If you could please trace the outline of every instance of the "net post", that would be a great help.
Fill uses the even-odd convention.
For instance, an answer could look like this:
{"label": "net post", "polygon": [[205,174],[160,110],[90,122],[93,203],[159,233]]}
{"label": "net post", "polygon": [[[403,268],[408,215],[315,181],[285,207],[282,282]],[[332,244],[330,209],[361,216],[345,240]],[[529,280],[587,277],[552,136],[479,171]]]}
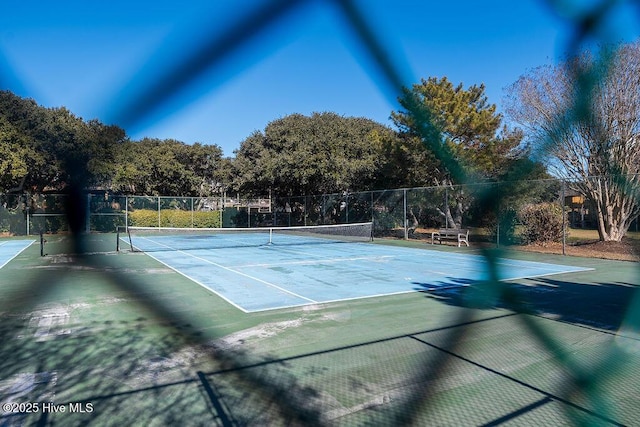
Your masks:
{"label": "net post", "polygon": [[43,257],[45,256],[45,252],[44,248],[46,240],[44,238],[43,232],[41,231],[39,232],[40,242],[40,256]]}
{"label": "net post", "polygon": [[130,250],[131,252],[135,252],[134,247],[132,243],[132,241],[130,229],[131,228],[127,227],[126,230],[127,233],[130,246]]}
{"label": "net post", "polygon": [[268,244],[270,245],[273,244],[273,228],[270,227],[269,230],[269,240]]}
{"label": "net post", "polygon": [[121,248],[120,239],[124,232],[128,237],[130,247],[130,251],[133,252],[135,251],[132,242],[131,234],[128,226],[123,227],[118,225],[117,230],[116,252],[121,252]]}

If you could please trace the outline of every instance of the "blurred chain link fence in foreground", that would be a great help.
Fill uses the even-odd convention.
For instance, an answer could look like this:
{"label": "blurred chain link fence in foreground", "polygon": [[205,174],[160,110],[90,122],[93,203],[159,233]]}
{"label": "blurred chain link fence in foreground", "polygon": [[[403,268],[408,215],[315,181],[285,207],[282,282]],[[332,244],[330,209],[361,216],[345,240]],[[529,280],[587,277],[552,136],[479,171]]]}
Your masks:
{"label": "blurred chain link fence in foreground", "polygon": [[[164,409],[155,404],[167,398],[180,400],[184,406],[183,418],[203,424],[236,425],[302,425],[338,423],[342,416],[355,425],[475,424],[482,413],[494,418],[485,425],[499,425],[539,409],[547,411],[549,402],[560,404],[565,423],[599,425],[606,424],[619,425],[620,405],[632,406],[639,390],[634,368],[637,349],[613,345],[599,349],[594,359],[569,353],[564,345],[577,333],[573,330],[561,335],[533,317],[528,300],[498,279],[501,267],[496,250],[484,249],[487,281],[466,289],[468,305],[494,304],[524,315],[519,318],[529,346],[537,348],[536,354],[545,354],[542,370],[555,378],[553,391],[540,390],[532,381],[514,380],[508,373],[508,342],[492,357],[500,359],[504,350],[504,370],[499,367],[487,371],[494,386],[479,389],[475,396],[500,392],[502,385],[497,379],[507,378],[545,397],[507,415],[496,409],[506,398],[503,394],[495,398],[496,408],[476,405],[473,395],[459,395],[456,406],[447,411],[434,411],[446,404],[437,399],[441,390],[450,390],[451,402],[456,402],[455,380],[473,375],[472,368],[481,366],[482,351],[473,360],[459,355],[482,326],[471,310],[460,310],[450,324],[459,326],[385,338],[316,353],[282,358],[273,363],[248,350],[238,351],[211,345],[196,334],[188,334],[188,312],[175,309],[153,293],[140,298],[142,286],[105,259],[79,256],[70,260],[69,271],[77,267],[92,268],[114,287],[138,296],[141,311],[164,321],[184,347],[173,348],[177,351],[200,347],[217,369],[206,373],[200,371],[189,380],[174,378],[154,389],[149,401],[159,417]],[[272,215],[262,218],[247,216],[247,225],[269,220],[279,225],[314,224],[357,221],[372,218],[381,236],[401,229],[401,237],[409,237],[410,232],[419,232],[417,225],[428,227],[450,226],[450,218],[464,226],[483,227],[487,242],[518,237],[517,227],[522,225],[514,214],[525,203],[549,203],[558,205],[563,225],[590,226],[592,212],[582,195],[571,191],[561,180],[521,183],[527,191],[505,184],[458,185],[449,188],[405,189],[279,199],[272,202],[273,212],[254,212]],[[151,222],[198,226],[224,224],[220,203],[202,199],[152,197],[86,196],[81,167],[63,200],[53,195],[2,195],[0,227],[16,234],[66,230],[72,238],[71,252],[81,255],[91,251],[87,231],[105,231],[132,221],[133,212],[143,212]],[[308,2],[275,0],[250,11],[222,37],[204,41],[191,57],[180,58],[181,52],[175,52],[174,68],[132,93],[122,104],[111,106],[127,124],[138,123],[161,101],[187,84],[201,72],[224,61],[291,11]],[[352,407],[352,413],[335,412],[324,397],[322,375],[307,383],[295,381],[295,373],[314,371],[314,361],[339,351],[346,365],[374,350],[381,358],[386,351],[407,355],[409,372],[397,372],[392,365],[380,369],[377,386],[389,388],[379,397]],[[404,82],[397,67],[384,53],[381,41],[386,37],[369,24],[365,9],[350,0],[327,2],[336,5],[360,42],[361,52],[373,59],[374,67],[370,72],[381,82],[381,90],[399,95]],[[585,39],[592,37],[599,21],[616,2],[603,0],[593,13],[575,17],[569,49],[577,52]],[[84,390],[87,399],[105,400],[113,407],[112,416],[123,416],[118,409],[127,395],[138,397],[144,390],[95,395],[100,386],[93,374],[73,379],[95,385]],[[619,333],[635,341],[640,324],[636,277]],[[137,328],[122,336],[112,329],[110,353],[145,340],[145,335]],[[33,296],[14,305],[11,300],[3,300],[0,312],[37,305],[40,285],[46,277],[35,275],[31,288]],[[344,400],[358,402],[357,395],[367,392],[366,387],[339,382],[340,376],[331,383]],[[211,404],[211,413],[189,412],[188,407],[201,397],[182,388],[197,383]],[[46,354],[26,344],[12,356],[45,360]],[[137,371],[141,376],[161,372],[159,359]],[[75,352],[53,340],[49,345],[52,352],[65,352],[72,360]],[[624,395],[613,395],[606,386],[612,381],[619,381]],[[441,160],[451,171],[461,169],[445,152]],[[3,329],[3,343],[14,338],[11,330]],[[51,384],[51,378],[31,380],[31,384]],[[552,8],[563,9],[567,2],[549,2]],[[60,372],[59,385],[72,381]],[[93,339],[89,334],[78,346],[87,344]],[[513,400],[521,398],[516,392],[508,392]],[[427,119],[422,128],[431,132]],[[48,424],[46,415],[38,423]],[[111,375],[126,374],[115,369]]]}

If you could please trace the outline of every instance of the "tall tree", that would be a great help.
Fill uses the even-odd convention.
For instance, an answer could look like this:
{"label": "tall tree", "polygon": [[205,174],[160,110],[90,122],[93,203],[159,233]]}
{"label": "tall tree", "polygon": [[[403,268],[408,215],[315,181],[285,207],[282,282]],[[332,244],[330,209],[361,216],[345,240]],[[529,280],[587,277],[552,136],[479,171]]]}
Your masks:
{"label": "tall tree", "polygon": [[45,168],[46,163],[43,156],[35,150],[26,136],[15,128],[6,118],[0,115],[0,192],[17,191],[23,191],[29,189],[29,185],[26,181],[30,174],[37,170]]}
{"label": "tall tree", "polygon": [[129,141],[118,156],[114,184],[114,190],[133,194],[179,196],[206,196],[220,191],[221,179],[220,170],[222,151],[217,145],[204,145],[198,143],[191,145],[172,139],[162,140],[150,138],[145,138],[140,141]]}
{"label": "tall tree", "polygon": [[380,167],[387,159],[381,155],[384,146],[389,146],[388,141],[395,137],[392,130],[369,119],[340,116],[334,113],[315,113],[310,116],[293,114],[269,123],[263,132],[255,132],[244,141],[236,152],[234,167],[236,171],[236,186],[240,191],[256,194],[266,194],[270,189],[280,196],[292,196],[372,189],[379,178],[378,173]]}
{"label": "tall tree", "polygon": [[586,51],[558,65],[539,67],[520,78],[509,90],[508,114],[527,129],[530,140],[538,144],[541,153],[550,159],[549,166],[554,175],[567,179],[572,187],[589,198],[595,204],[600,241],[620,241],[635,218],[640,214],[640,125],[640,42],[631,44],[602,48],[600,57]]}
{"label": "tall tree", "polygon": [[[473,85],[466,89],[460,84],[454,86],[446,77],[439,79],[431,77],[407,89],[400,102],[404,110],[392,112],[391,117],[402,135],[400,152],[404,153],[403,172],[408,179],[407,185],[434,185],[451,187],[456,184],[463,184],[466,180],[461,171],[472,181],[495,179],[506,172],[513,161],[524,153],[518,150],[523,136],[519,130],[511,130],[502,124],[502,116],[497,113],[495,104],[488,104],[484,85]],[[441,212],[449,224],[460,226],[463,214],[469,207],[469,199],[465,193],[457,190],[453,210],[449,203],[444,203]]]}
{"label": "tall tree", "polygon": [[63,107],[59,108],[44,108],[31,99],[23,99],[7,91],[0,91],[0,144],[12,152],[12,175],[22,175],[25,190],[42,191],[46,189],[62,190],[75,180],[78,185],[87,186],[102,186],[109,182],[114,172],[114,154],[125,139],[125,131],[115,126],[107,126],[96,120],[86,122]]}

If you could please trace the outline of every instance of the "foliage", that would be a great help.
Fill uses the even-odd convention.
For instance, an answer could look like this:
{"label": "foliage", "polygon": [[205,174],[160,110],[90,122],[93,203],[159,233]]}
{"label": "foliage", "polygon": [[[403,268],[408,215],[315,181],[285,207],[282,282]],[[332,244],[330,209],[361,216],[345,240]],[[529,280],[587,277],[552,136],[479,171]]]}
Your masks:
{"label": "foliage", "polygon": [[521,233],[522,244],[540,244],[545,245],[549,243],[562,240],[563,234],[563,221],[566,221],[566,214],[561,206],[556,203],[540,203],[524,205],[519,211],[518,214],[519,219],[523,226]]}
{"label": "foliage", "polygon": [[7,233],[13,235],[17,235],[24,234],[26,230],[26,216],[24,211],[17,209],[5,209],[0,207],[0,234]]}
{"label": "foliage", "polygon": [[[220,227],[220,211],[186,211],[171,209],[162,209],[160,212],[160,227],[174,227],[187,228],[191,227],[202,228],[213,228]],[[149,209],[139,209],[128,212],[129,225],[133,226],[158,227],[158,211]]]}
{"label": "foliage", "polygon": [[188,145],[176,140],[164,140],[145,138],[138,142],[128,141],[123,150],[119,154],[114,180],[114,189],[119,192],[146,195],[205,196],[220,191],[221,185],[217,175],[218,167],[222,161],[222,150],[216,145],[204,145],[197,143],[192,145]]}
{"label": "foliage", "polygon": [[45,108],[38,105],[33,100],[21,98],[7,91],[0,91],[0,152],[4,161],[0,161],[0,191],[27,190],[40,192],[46,189],[62,189],[74,181],[85,186],[95,186],[107,184],[113,172],[115,153],[125,138],[125,131],[115,126],[107,126],[95,120],[86,122],[75,116],[65,108]]}
{"label": "foliage", "polygon": [[640,212],[640,199],[637,195],[640,186],[640,115],[640,41],[632,44],[611,47],[603,46],[599,57],[585,53],[570,58],[560,65],[540,67],[523,76],[509,89],[508,112],[512,118],[526,127],[529,139],[538,146],[540,158],[549,157],[547,162],[553,174],[573,182],[573,188],[593,201],[597,211],[599,236],[601,240],[621,240],[633,220]]}
{"label": "foliage", "polygon": [[[406,159],[411,161],[407,167],[419,170],[410,172],[410,175],[423,177],[421,182],[407,183],[411,185],[425,185],[436,184],[452,179],[450,169],[454,165],[443,163],[434,156],[437,145],[444,145],[457,161],[468,171],[468,175],[473,175],[483,178],[495,178],[505,171],[517,154],[517,150],[522,138],[521,131],[511,130],[502,125],[502,116],[496,112],[496,106],[487,102],[484,85],[473,85],[466,89],[460,84],[455,86],[446,78],[438,79],[433,77],[416,84],[399,100],[404,110],[392,113],[391,118],[405,137],[402,141],[404,151],[410,155]],[[428,114],[428,119],[438,132],[431,132],[427,136],[438,140],[425,140],[412,105],[416,100]]]}
{"label": "foliage", "polygon": [[63,190],[74,183],[85,188],[100,188],[117,192],[143,194],[184,195],[208,195],[224,191],[223,179],[228,179],[229,161],[222,159],[222,151],[217,145],[187,144],[173,140],[159,140],[146,138],[138,142],[130,141],[122,128],[106,125],[96,120],[85,121],[63,108],[43,108],[30,99],[23,99],[7,91],[0,91],[0,192],[15,191],[41,192],[45,190]]}
{"label": "foliage", "polygon": [[487,228],[491,242],[497,242],[501,245],[510,245],[518,242],[518,239],[516,235],[516,227],[518,223],[518,216],[516,210],[512,208],[508,208],[500,212],[498,216],[492,216],[487,225]]}
{"label": "foliage", "polygon": [[391,130],[369,119],[338,116],[334,113],[315,113],[310,116],[293,114],[269,123],[263,132],[255,132],[244,141],[236,152],[234,167],[236,178],[235,185],[238,190],[250,194],[267,194],[270,190],[282,196],[310,194],[325,194],[346,191],[358,191],[372,188],[379,178],[378,173],[388,159],[381,154],[395,137]]}
{"label": "foliage", "polygon": [[[483,85],[464,88],[462,84],[455,86],[446,78],[438,79],[432,77],[406,90],[400,102],[404,110],[392,113],[391,117],[402,135],[398,152],[402,153],[402,161],[397,163],[400,172],[407,180],[404,184],[408,186],[427,185],[447,186],[453,189],[454,184],[462,184],[471,179],[475,181],[495,179],[504,174],[515,160],[524,156],[525,151],[519,150],[522,134],[517,130],[511,130],[502,125],[502,116],[496,112],[496,105],[488,103]],[[470,207],[472,199],[462,191],[457,191],[455,196],[442,206],[440,213],[449,224],[461,225],[463,215]]]}

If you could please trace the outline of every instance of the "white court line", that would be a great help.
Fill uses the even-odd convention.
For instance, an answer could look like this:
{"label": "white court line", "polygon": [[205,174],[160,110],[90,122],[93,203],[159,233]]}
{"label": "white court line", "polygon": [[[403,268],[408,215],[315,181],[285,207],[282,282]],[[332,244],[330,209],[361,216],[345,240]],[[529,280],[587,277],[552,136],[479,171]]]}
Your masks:
{"label": "white court line", "polygon": [[230,304],[234,307],[240,310],[245,313],[249,313],[250,312],[238,305],[231,300],[197,280],[185,274],[185,273],[148,253],[144,252],[144,254],[148,256],[167,267],[182,276],[188,279],[206,289],[207,291],[212,292]]}
{"label": "white court line", "polygon": [[[290,253],[296,254],[303,255],[313,258],[321,259],[327,255],[319,254],[316,252],[311,252],[300,250],[295,250],[291,248],[295,245],[278,245],[276,244],[271,246],[265,246],[265,248],[269,248],[275,250],[279,252]],[[354,242],[343,243],[339,243],[339,245],[349,245],[350,248],[352,244],[353,245],[359,245],[362,243]]]}
{"label": "white court line", "polygon": [[[511,278],[499,280],[515,280],[540,277],[551,275],[595,270],[592,268],[580,267],[561,265],[563,267],[568,267],[572,270],[561,270],[559,271],[548,267],[554,267],[558,265],[541,262],[521,260],[514,260],[506,258],[499,258],[495,263],[509,271],[508,267],[527,268],[534,270],[541,270],[545,273]],[[450,258],[459,259],[471,262],[467,265],[463,265],[462,269],[468,272],[478,272],[483,273],[487,271],[486,266],[486,259],[483,255],[472,254],[452,253],[436,251],[431,249],[423,249],[431,254],[437,253],[435,263]],[[410,250],[414,248],[402,248],[390,247],[392,255],[352,258],[352,260],[364,260],[387,257],[388,258],[400,258],[402,257],[415,258],[416,253],[407,253],[406,249]],[[278,251],[293,253],[317,258],[317,261],[311,261],[297,262],[301,264],[311,264],[323,262],[322,255],[302,250],[296,250],[277,246]],[[442,276],[451,276],[455,272],[451,271],[446,272],[429,269],[425,269],[424,273],[430,273]],[[275,264],[257,264],[254,266],[265,267],[283,265],[287,265],[287,263],[277,263]],[[347,262],[348,258],[341,258]],[[295,264],[296,262],[292,262],[288,264]]]}
{"label": "white court line", "polygon": [[[321,305],[344,302],[359,300],[365,299],[399,295],[419,292],[415,290],[407,290],[405,291],[399,291],[388,293],[368,295],[357,296],[331,300],[321,301],[314,304],[318,305]],[[309,303],[302,303],[298,304],[286,305],[246,311],[244,312],[248,313],[253,313],[279,310],[309,306],[313,304]],[[459,287],[463,287],[468,285],[456,285]]]}
{"label": "white court line", "polygon": [[[250,310],[244,309],[212,289],[185,274],[148,253],[149,256],[185,277],[206,288],[245,313],[251,313],[300,307],[316,304],[328,304],[346,301],[417,292],[415,289],[403,291],[370,295],[366,295],[329,300],[317,301],[299,295],[273,284],[211,261],[171,247],[148,238],[140,237],[154,243],[232,272],[244,276],[280,290],[309,302]],[[377,255],[365,257],[337,258],[322,258],[323,255],[306,250],[294,249],[290,246],[284,246],[274,245],[272,248],[282,252],[308,256],[313,259],[270,264],[250,264],[237,266],[233,268],[256,267],[265,267],[292,264],[315,264],[325,262],[335,262],[365,260],[379,260],[385,258],[403,258],[407,255],[415,259],[416,253],[409,253],[405,250],[413,251],[413,248],[384,247],[384,251],[389,255]],[[562,267],[568,267],[573,270],[555,271],[549,271],[549,267],[559,265],[550,263],[502,258],[498,258],[497,263],[504,266],[547,270],[544,274],[537,274],[520,277],[509,277],[498,280],[503,282],[522,279],[533,279],[545,276],[594,270],[594,268],[560,265]],[[442,259],[452,259],[479,260],[479,265],[473,262],[464,270],[479,271],[486,271],[485,258],[479,254],[446,253],[425,248],[435,259],[429,260],[437,262]],[[451,271],[446,272],[426,269],[425,273],[443,276],[453,275]],[[470,285],[464,284],[458,284],[451,287],[465,287]],[[264,246],[265,249],[271,246]]]}
{"label": "white court line", "polygon": [[6,265],[12,260],[16,257],[22,252],[28,248],[29,246],[35,242],[35,240],[31,240],[28,245],[27,245],[21,249],[14,255],[1,265],[0,264],[0,269],[4,267]]}
{"label": "white court line", "polygon": [[[274,284],[239,271],[233,269],[201,257],[196,256],[187,252],[173,248],[169,246],[144,237],[138,237],[143,239],[148,240],[153,243],[158,244],[174,251],[199,260],[217,267],[231,272],[240,275],[269,286],[291,295],[310,302],[313,303],[318,303],[314,300],[295,293]],[[170,266],[168,266],[176,271],[178,270]],[[185,277],[189,277],[186,274],[182,273]],[[152,256],[151,257],[157,260],[158,259]]]}
{"label": "white court line", "polygon": [[[495,263],[504,267],[511,267],[517,270],[525,268],[533,270],[543,270],[544,274],[536,274],[536,276],[531,276],[517,277],[513,280],[531,277],[539,277],[556,274],[572,273],[592,271],[596,268],[551,263],[542,261],[536,261],[522,260],[510,258],[498,258]],[[486,271],[485,267],[488,263],[485,256],[478,254],[473,254],[449,252],[444,252],[429,248],[419,248],[418,250],[429,252],[430,261],[436,262],[443,261],[449,261],[452,259],[459,259],[466,261],[477,260],[479,265],[483,266],[482,271]],[[406,249],[411,250],[415,248],[394,247],[390,247],[390,253],[400,257],[406,256],[413,257],[416,255],[411,253],[407,254]],[[467,266],[468,269],[474,271],[480,271],[477,266]],[[570,268],[570,270],[562,269],[563,268]]]}

